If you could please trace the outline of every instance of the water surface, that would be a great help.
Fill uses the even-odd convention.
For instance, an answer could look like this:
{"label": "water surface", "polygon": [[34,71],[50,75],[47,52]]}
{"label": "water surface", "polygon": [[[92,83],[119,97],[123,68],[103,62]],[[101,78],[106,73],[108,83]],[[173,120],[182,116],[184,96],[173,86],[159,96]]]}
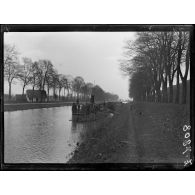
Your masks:
{"label": "water surface", "polygon": [[82,137],[86,128],[85,124],[72,122],[71,106],[66,106],[64,107],[44,108],[40,109],[36,109],[20,111],[9,112],[5,112],[4,117],[4,138],[5,142],[4,147],[4,155],[5,163],[66,163],[70,158],[74,151],[77,146],[77,143],[82,141]]}

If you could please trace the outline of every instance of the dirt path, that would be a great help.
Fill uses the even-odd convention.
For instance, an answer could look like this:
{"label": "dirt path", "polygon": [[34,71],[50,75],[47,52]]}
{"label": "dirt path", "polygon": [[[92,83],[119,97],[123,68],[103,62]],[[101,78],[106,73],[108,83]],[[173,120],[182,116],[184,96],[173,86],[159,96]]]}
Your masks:
{"label": "dirt path", "polygon": [[166,104],[139,103],[134,105],[134,109],[132,111],[129,104],[122,105],[118,108],[116,113],[113,118],[106,118],[100,122],[95,129],[90,129],[85,141],[80,146],[71,160],[70,163],[172,163],[179,164],[183,163],[185,159],[182,153],[184,149],[182,144],[184,139],[184,134],[182,130],[183,125],[189,124],[189,110],[186,106]]}
{"label": "dirt path", "polygon": [[126,147],[122,148],[124,149],[123,152],[122,152],[118,154],[121,162],[126,163],[138,163],[139,161],[139,157],[137,152],[138,146],[137,146],[135,129],[133,120],[133,116],[132,110],[131,112],[129,108],[128,114],[126,116],[126,124],[123,126],[125,127],[124,131],[127,131],[127,135],[126,139],[121,141],[125,146],[126,143]]}

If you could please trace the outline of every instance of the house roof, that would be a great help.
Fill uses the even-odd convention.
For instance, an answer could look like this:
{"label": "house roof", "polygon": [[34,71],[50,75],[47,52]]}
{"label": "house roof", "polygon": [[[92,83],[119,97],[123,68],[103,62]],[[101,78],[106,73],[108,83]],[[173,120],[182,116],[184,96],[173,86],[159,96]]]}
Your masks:
{"label": "house roof", "polygon": [[46,98],[47,96],[45,90],[27,90],[26,93],[27,97],[31,99],[34,98],[39,98],[40,99],[42,95],[42,98]]}

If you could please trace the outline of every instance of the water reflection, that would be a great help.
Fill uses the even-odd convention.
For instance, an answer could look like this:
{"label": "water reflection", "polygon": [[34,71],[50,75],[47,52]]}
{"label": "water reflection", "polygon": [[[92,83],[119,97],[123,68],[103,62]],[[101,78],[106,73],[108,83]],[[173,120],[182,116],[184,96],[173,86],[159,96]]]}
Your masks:
{"label": "water reflection", "polygon": [[77,143],[82,141],[82,137],[81,135],[85,130],[87,126],[81,123],[76,123],[72,121],[71,106],[64,106],[66,107],[49,108],[37,109],[21,111],[9,112],[5,112],[5,123],[4,121],[5,127],[5,155],[4,155],[6,163],[64,163],[68,161],[71,155],[75,149],[77,145]]}

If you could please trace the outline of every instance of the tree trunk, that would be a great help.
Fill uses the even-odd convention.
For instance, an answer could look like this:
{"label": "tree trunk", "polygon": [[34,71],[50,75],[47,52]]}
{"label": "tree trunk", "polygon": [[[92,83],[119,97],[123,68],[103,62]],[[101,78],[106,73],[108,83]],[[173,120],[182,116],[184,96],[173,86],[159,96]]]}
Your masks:
{"label": "tree trunk", "polygon": [[11,82],[9,82],[9,100],[11,100]]}
{"label": "tree trunk", "polygon": [[182,53],[181,44],[181,35],[182,35],[180,31],[179,33],[178,47],[178,51],[177,66],[177,87],[176,96],[175,103],[179,103],[180,101],[180,97],[179,99],[180,95],[180,89],[179,82],[179,78],[180,74],[179,76],[180,69],[181,57]]}
{"label": "tree trunk", "polygon": [[23,85],[22,95],[24,95],[24,93],[25,85]]}
{"label": "tree trunk", "polygon": [[180,76],[182,79],[182,104],[186,104],[187,89],[187,78],[189,67],[190,62],[189,53],[189,46],[188,44],[188,48],[186,52],[186,68],[184,76],[182,76],[181,70],[180,72]]}
{"label": "tree trunk", "polygon": [[59,89],[59,101],[60,99],[60,93],[61,89]]}
{"label": "tree trunk", "polygon": [[155,90],[153,88],[151,91],[150,100],[151,102],[155,102]]}
{"label": "tree trunk", "polygon": [[167,103],[168,101],[167,88],[167,80],[166,78],[164,83],[163,81],[163,102]]}
{"label": "tree trunk", "polygon": [[179,79],[179,71],[177,71],[177,78],[176,91],[175,103],[179,104],[179,101],[180,97],[179,99],[180,92]]}
{"label": "tree trunk", "polygon": [[66,99],[69,99],[69,94],[70,96],[69,92],[70,94],[69,89],[70,88],[67,89],[68,95],[67,93],[68,98]]}
{"label": "tree trunk", "polygon": [[169,81],[169,103],[173,103],[173,82],[171,81]]}
{"label": "tree trunk", "polygon": [[155,86],[156,90],[157,100],[155,101],[160,102],[161,102],[161,93],[160,89],[161,83],[160,81],[157,81]]}
{"label": "tree trunk", "polygon": [[53,89],[53,97],[55,100],[55,86]]}
{"label": "tree trunk", "polygon": [[48,93],[47,100],[49,103],[49,85],[47,89]]}
{"label": "tree trunk", "polygon": [[186,100],[187,90],[187,81],[188,80],[184,79],[182,81],[182,104],[186,104]]}
{"label": "tree trunk", "polygon": [[164,102],[167,103],[168,101],[167,87],[167,85],[166,83],[164,90]]}
{"label": "tree trunk", "polygon": [[157,102],[161,102],[161,94],[160,89],[157,89]]}

